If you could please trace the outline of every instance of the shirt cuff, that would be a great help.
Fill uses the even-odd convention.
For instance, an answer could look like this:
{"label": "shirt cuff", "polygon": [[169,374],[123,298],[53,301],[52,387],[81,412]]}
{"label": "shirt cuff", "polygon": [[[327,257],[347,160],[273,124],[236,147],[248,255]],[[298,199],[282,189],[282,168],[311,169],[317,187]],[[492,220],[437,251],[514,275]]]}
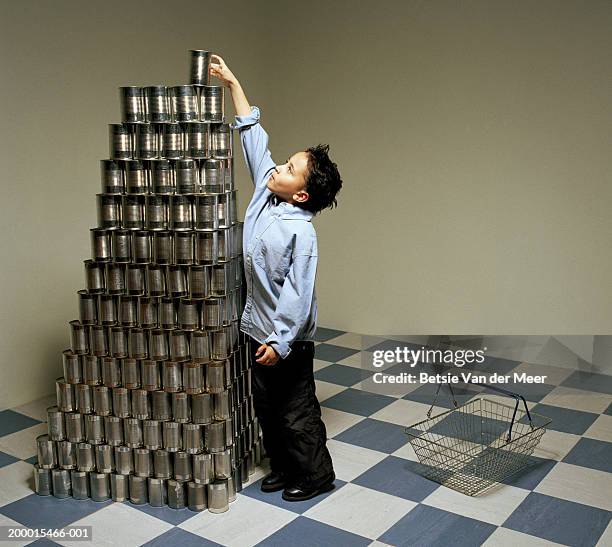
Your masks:
{"label": "shirt cuff", "polygon": [[286,359],[289,355],[291,353],[291,349],[287,343],[279,340],[276,334],[272,333],[265,339],[264,343],[275,346],[274,348],[282,359]]}
{"label": "shirt cuff", "polygon": [[260,109],[256,106],[251,106],[251,111],[248,115],[242,116],[235,116],[235,124],[231,124],[231,129],[238,129],[250,126],[255,124],[259,122],[260,118]]}

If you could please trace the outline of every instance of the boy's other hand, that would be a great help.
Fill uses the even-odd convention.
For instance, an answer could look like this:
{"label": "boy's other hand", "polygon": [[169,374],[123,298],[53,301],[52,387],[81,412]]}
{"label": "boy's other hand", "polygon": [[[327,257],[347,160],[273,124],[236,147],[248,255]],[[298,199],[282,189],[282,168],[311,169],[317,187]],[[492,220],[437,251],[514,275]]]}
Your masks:
{"label": "boy's other hand", "polygon": [[211,61],[209,67],[209,71],[211,75],[216,77],[222,82],[224,86],[229,87],[234,84],[237,83],[237,79],[228,67],[223,59],[219,56],[215,54],[211,54]]}
{"label": "boy's other hand", "polygon": [[273,347],[272,345],[262,344],[255,352],[256,357],[260,357],[255,361],[264,365],[273,365],[277,363],[280,357],[279,355]]}

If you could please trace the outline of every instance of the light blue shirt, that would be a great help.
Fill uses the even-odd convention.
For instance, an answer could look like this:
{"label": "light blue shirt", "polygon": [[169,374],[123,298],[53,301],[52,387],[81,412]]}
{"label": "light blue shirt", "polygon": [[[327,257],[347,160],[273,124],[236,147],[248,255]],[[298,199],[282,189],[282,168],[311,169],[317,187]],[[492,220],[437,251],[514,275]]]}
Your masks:
{"label": "light blue shirt", "polygon": [[315,282],[318,254],[316,233],[311,221],[313,213],[281,200],[267,188],[267,181],[276,165],[268,148],[268,135],[259,123],[260,113],[258,107],[252,105],[250,115],[234,117],[236,122],[232,127],[239,130],[244,155],[255,187],[253,196],[245,214],[243,230],[243,251],[247,293],[244,311],[242,315],[240,329],[261,343],[273,344],[282,359],[286,358],[291,352],[290,344],[294,341],[313,341],[316,329],[317,309]]}

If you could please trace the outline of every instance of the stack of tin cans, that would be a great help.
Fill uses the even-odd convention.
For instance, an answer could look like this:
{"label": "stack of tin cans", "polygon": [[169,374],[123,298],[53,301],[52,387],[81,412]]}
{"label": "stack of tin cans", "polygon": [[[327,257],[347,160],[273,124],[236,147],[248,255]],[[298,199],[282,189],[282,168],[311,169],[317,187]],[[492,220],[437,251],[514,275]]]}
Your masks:
{"label": "stack of tin cans", "polygon": [[238,327],[246,290],[242,262],[242,223],[237,220],[232,129],[225,123],[223,88],[208,85],[208,51],[192,51],[191,85],[120,88],[122,123],[110,125],[110,159],[101,160],[102,193],[98,194],[98,226],[91,230],[91,258],[85,261],[85,289],[78,291],[79,319],[70,322],[70,348],[63,351],[63,376],[56,381],[57,405],[48,409],[48,433],[37,438],[38,463],[35,467],[36,493],[61,498],[126,501],[134,503],[225,512],[264,455],[261,431],[254,414],[250,363],[245,336]]}

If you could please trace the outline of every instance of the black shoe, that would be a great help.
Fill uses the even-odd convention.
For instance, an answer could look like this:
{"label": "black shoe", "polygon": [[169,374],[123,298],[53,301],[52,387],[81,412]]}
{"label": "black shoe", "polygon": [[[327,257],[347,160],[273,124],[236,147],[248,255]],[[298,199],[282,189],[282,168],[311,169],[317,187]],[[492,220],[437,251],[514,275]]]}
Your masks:
{"label": "black shoe", "polygon": [[273,471],[263,479],[261,486],[261,491],[266,492],[273,492],[281,490],[285,487],[285,475],[282,473],[278,473]]}
{"label": "black shoe", "polygon": [[334,482],[335,476],[332,479],[326,482],[319,487],[307,488],[296,486],[285,488],[282,495],[282,498],[287,501],[305,501],[313,498],[318,495],[331,491],[335,488]]}

